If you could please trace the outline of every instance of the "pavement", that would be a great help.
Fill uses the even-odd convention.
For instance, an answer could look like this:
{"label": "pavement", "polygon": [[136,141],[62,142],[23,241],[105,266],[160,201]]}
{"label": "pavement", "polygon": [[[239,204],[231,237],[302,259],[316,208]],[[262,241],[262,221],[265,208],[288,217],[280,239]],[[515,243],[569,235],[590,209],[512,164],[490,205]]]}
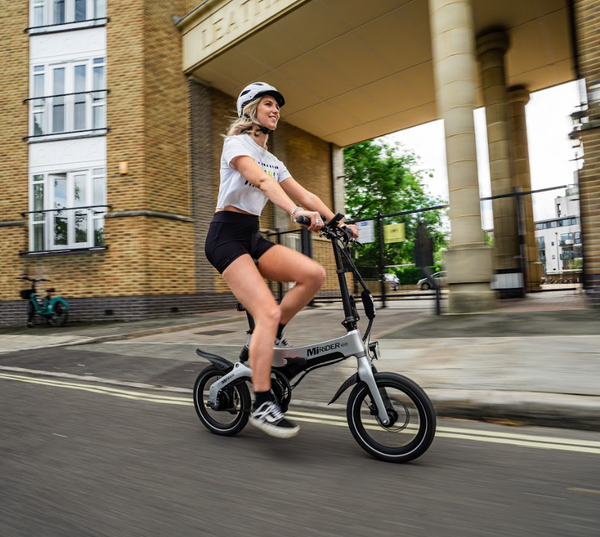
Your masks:
{"label": "pavement", "polygon": [[[499,308],[493,312],[465,315],[435,315],[433,300],[404,300],[387,301],[387,307],[378,309],[371,340],[379,340],[382,358],[376,365],[379,371],[392,371],[411,378],[423,387],[433,401],[438,416],[491,421],[515,426],[529,424],[579,429],[600,430],[600,309],[589,309],[582,290],[556,289],[552,291],[530,294],[526,298],[499,301]],[[208,364],[195,354],[196,347],[235,360],[246,338],[246,316],[234,309],[206,314],[185,315],[131,322],[71,323],[64,327],[0,328],[0,379],[16,374],[56,377],[70,381],[108,384],[190,394],[196,375]],[[298,345],[326,340],[343,334],[341,304],[305,308],[285,330],[289,340]],[[357,370],[354,359],[349,360],[311,372],[294,391],[292,405],[324,408],[342,382]],[[341,398],[332,407],[341,410],[345,399]],[[359,327],[364,331],[366,320],[362,319]]]}

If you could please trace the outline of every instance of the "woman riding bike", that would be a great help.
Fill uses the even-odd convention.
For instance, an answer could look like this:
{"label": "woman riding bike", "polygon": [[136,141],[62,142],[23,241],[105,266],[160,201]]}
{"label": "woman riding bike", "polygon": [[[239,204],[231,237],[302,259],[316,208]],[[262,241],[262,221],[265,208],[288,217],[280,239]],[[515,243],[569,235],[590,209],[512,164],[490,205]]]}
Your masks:
{"label": "woman riding bike", "polygon": [[[310,219],[309,230],[318,232],[323,226],[321,215],[330,220],[335,215],[318,196],[307,190],[294,180],[284,164],[267,150],[268,137],[276,129],[285,100],[275,87],[261,82],[253,82],[240,93],[237,102],[237,119],[232,122],[225,138],[220,165],[220,186],[216,211],[206,239],[205,252],[209,261],[220,272],[233,293],[254,318],[255,326],[250,343],[249,352],[255,401],[249,422],[268,434],[280,438],[291,438],[298,433],[299,427],[285,418],[271,389],[271,367],[274,345],[286,345],[283,329],[298,312],[308,304],[324,283],[325,273],[323,267],[308,257],[287,247],[269,242],[260,235],[259,217],[268,200],[287,212],[293,222],[301,215]],[[277,282],[296,282],[278,305],[265,279]],[[358,237],[358,229],[354,226],[348,226],[354,237]]]}

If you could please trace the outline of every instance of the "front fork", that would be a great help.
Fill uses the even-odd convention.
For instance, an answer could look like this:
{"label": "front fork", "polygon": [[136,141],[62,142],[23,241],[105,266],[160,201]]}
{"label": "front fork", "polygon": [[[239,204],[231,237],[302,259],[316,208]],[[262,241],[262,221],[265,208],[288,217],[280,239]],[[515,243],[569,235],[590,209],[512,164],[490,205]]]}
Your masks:
{"label": "front fork", "polygon": [[366,356],[358,357],[358,376],[360,380],[364,382],[367,386],[371,395],[372,399],[376,406],[379,419],[383,425],[390,425],[390,420],[383,398],[379,390],[374,376],[372,363]]}

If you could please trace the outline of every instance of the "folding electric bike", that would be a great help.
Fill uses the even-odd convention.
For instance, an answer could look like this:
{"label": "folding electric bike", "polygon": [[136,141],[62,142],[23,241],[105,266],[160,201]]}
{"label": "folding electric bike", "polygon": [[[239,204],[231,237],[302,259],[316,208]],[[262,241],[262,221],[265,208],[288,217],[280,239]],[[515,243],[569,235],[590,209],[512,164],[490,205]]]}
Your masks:
{"label": "folding electric bike", "polygon": [[69,316],[69,307],[65,299],[59,296],[52,297],[51,294],[56,290],[53,288],[46,289],[46,295],[43,299],[36,293],[36,283],[50,281],[46,279],[31,279],[26,274],[19,278],[19,280],[26,280],[31,282],[31,288],[19,291],[22,299],[28,300],[27,311],[27,327],[34,327],[34,318],[36,313],[46,320],[48,324],[60,327],[65,325]]}
{"label": "folding electric bike", "polygon": [[[385,461],[403,463],[417,458],[428,449],[434,438],[436,427],[436,418],[433,406],[425,392],[413,381],[399,374],[377,371],[372,361],[380,357],[378,342],[369,342],[369,336],[376,313],[374,300],[352,260],[351,247],[354,242],[348,230],[337,225],[343,216],[339,214],[322,228],[321,234],[332,242],[345,318],[342,324],[348,332],[343,336],[309,345],[290,347],[275,347],[272,368],[272,388],[284,413],[288,410],[293,390],[308,372],[321,367],[334,364],[352,356],[357,357],[358,371],[345,381],[328,404],[335,402],[347,388],[354,386],[348,398],[346,410],[348,424],[352,434],[360,446],[372,456]],[[197,349],[197,354],[211,362],[197,377],[193,391],[194,405],[201,422],[214,434],[232,436],[242,431],[248,422],[251,409],[251,397],[248,384],[252,381],[246,346],[235,364],[222,357]],[[369,322],[362,339],[357,325],[359,317],[354,298],[349,292],[345,272],[351,272],[362,288],[361,299]],[[251,315],[247,311],[250,337],[255,325]]]}

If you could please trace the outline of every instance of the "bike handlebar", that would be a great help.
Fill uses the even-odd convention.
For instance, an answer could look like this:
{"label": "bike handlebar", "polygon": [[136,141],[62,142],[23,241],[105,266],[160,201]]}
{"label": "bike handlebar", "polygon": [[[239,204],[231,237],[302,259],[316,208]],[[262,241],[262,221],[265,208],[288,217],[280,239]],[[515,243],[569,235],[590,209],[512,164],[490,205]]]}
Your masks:
{"label": "bike handlebar", "polygon": [[36,282],[51,281],[49,280],[44,278],[40,279],[32,279],[27,276],[28,275],[24,275],[15,279],[20,280],[26,280],[32,282]]}
{"label": "bike handlebar", "polygon": [[[339,213],[332,218],[329,222],[324,215],[321,215],[324,225],[320,232],[328,238],[337,238],[344,241],[344,243],[353,242],[360,245],[352,236],[352,234],[348,228],[344,225],[338,227],[338,224],[345,216]],[[310,226],[311,222],[309,218],[305,216],[298,216],[296,219],[296,223],[307,226]]]}

